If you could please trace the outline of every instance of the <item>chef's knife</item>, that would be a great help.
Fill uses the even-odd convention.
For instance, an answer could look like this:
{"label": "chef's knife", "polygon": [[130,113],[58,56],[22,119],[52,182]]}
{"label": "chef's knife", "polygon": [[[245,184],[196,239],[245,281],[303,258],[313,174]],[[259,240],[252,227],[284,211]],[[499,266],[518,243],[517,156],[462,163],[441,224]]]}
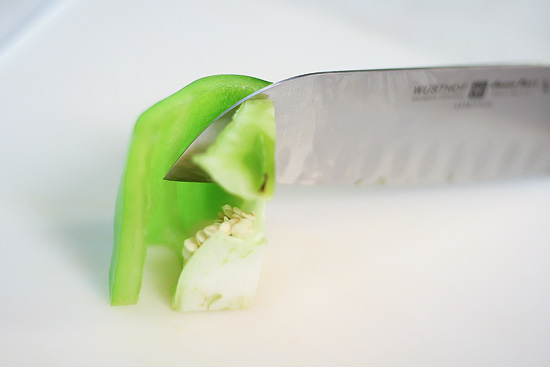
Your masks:
{"label": "chef's knife", "polygon": [[326,72],[302,75],[275,83],[255,93],[233,106],[216,119],[185,151],[165,177],[169,180],[209,182],[208,175],[192,163],[191,157],[207,148],[228,123],[241,104],[249,99],[266,98],[273,100],[277,130],[276,165],[278,183],[293,184],[367,184],[371,183],[412,184],[474,181],[550,174],[550,66],[483,66]]}

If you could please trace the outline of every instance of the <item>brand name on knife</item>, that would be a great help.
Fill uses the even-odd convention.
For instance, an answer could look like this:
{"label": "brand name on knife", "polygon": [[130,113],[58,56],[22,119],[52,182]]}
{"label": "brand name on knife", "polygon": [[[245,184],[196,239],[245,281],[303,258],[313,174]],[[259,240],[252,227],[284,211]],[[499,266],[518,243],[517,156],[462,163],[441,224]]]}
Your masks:
{"label": "brand name on knife", "polygon": [[468,83],[443,83],[441,84],[436,84],[420,85],[414,86],[413,93],[415,95],[427,96],[431,96],[441,94],[454,94],[462,92],[468,88]]}

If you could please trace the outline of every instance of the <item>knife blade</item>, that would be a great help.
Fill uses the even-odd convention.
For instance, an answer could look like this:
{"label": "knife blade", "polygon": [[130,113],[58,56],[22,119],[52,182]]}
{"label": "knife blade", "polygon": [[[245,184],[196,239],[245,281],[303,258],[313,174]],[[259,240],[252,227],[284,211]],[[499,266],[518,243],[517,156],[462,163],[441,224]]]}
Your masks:
{"label": "knife blade", "polygon": [[166,175],[166,180],[208,182],[210,177],[194,164],[190,158],[212,144],[242,103],[249,99],[266,98],[273,99],[277,129],[276,165],[278,184],[435,184],[447,182],[466,182],[550,174],[550,66],[526,66],[487,66],[343,71],[306,74],[275,83],[240,101],[213,121],[185,151]]}

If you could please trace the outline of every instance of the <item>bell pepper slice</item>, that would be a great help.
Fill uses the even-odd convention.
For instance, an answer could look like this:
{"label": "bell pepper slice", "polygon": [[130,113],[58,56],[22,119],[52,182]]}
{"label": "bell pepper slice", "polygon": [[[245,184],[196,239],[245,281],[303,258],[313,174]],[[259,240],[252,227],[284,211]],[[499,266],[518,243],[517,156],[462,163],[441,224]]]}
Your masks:
{"label": "bell pepper slice", "polygon": [[275,122],[273,102],[267,99],[255,99],[247,101],[240,106],[230,122],[206,151],[193,157],[193,161],[210,175],[214,181],[242,202],[236,208],[226,204],[219,210],[219,215],[211,216],[209,222],[192,237],[186,239],[182,251],[184,265],[172,301],[172,308],[177,311],[233,310],[246,308],[252,305],[259,281],[263,258],[267,242],[265,236],[265,211],[266,201],[272,198],[275,173]]}
{"label": "bell pepper slice", "polygon": [[129,305],[137,303],[142,283],[143,269],[148,245],[162,244],[170,246],[180,253],[185,239],[189,237],[204,225],[224,204],[239,205],[242,200],[231,194],[215,183],[194,183],[174,182],[162,180],[179,156],[202,131],[220,114],[240,100],[271,83],[255,78],[236,75],[217,75],[197,80],[171,96],[154,105],[140,116],[135,126],[125,169],[118,192],[115,214],[114,243],[109,276],[111,305]]}

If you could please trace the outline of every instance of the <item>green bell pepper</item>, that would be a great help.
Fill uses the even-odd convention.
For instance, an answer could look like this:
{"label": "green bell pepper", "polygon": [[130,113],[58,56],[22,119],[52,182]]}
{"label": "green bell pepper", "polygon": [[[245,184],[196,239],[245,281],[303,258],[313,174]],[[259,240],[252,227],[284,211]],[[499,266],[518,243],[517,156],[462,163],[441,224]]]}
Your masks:
{"label": "green bell pepper", "polygon": [[[273,174],[272,160],[255,157],[257,152],[272,152],[271,142],[262,134],[246,137],[253,140],[253,149],[240,151],[235,164],[243,164],[243,158],[254,165],[247,171],[248,162],[241,169],[250,179],[242,181],[245,185],[255,179],[254,184],[243,191],[230,177],[235,177],[219,163],[223,153],[205,153],[203,167],[214,176],[224,176],[219,180],[225,183],[225,188],[215,183],[196,183],[174,182],[162,180],[179,156],[202,131],[219,115],[238,101],[269,84],[265,81],[250,77],[233,75],[218,75],[197,80],[176,93],[153,106],[139,117],[135,126],[125,169],[118,193],[115,214],[114,243],[110,271],[110,297],[112,305],[128,305],[137,303],[141,286],[147,246],[159,244],[170,246],[180,253],[184,252],[184,242],[206,226],[211,225],[223,206],[250,208],[258,204],[256,198],[272,194]],[[226,153],[234,147],[241,145],[234,138],[231,144],[221,144]],[[258,196],[254,198],[250,187],[257,185],[258,180],[262,181],[258,190]],[[266,177],[265,173],[256,172],[271,171],[271,177]],[[175,308],[186,309],[175,304]],[[221,308],[235,308],[226,305]],[[230,135],[235,136],[234,130]]]}
{"label": "green bell pepper", "polygon": [[266,200],[270,199],[273,193],[275,170],[275,124],[273,104],[271,100],[263,99],[244,102],[236,112],[232,120],[205,153],[195,155],[192,160],[211,176],[213,180],[240,202],[239,206],[224,205],[217,217],[210,216],[208,223],[193,236],[185,240],[182,251],[184,267],[179,279],[172,301],[172,308],[178,311],[237,309],[249,307],[254,299],[258,283],[266,245],[264,212]]}

